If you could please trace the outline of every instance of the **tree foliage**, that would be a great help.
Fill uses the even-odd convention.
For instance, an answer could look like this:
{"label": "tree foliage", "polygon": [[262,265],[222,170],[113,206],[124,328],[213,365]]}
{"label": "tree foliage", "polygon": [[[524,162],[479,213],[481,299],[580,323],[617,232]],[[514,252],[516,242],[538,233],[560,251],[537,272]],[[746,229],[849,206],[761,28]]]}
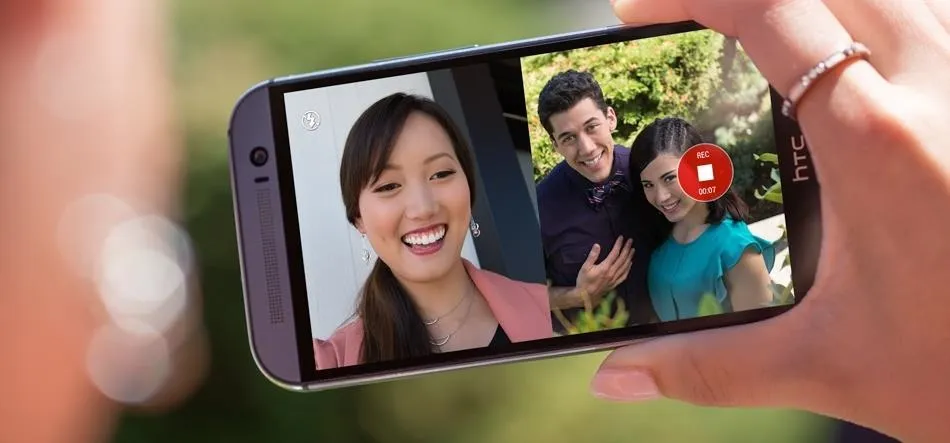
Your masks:
{"label": "tree foliage", "polygon": [[709,32],[701,32],[627,42],[533,56],[523,60],[522,65],[536,179],[543,177],[560,160],[537,115],[538,95],[548,80],[556,74],[571,69],[590,72],[601,85],[608,105],[614,108],[618,116],[618,127],[615,136],[616,142],[628,145],[643,126],[658,117],[673,115],[692,117],[709,99],[717,85],[719,76],[716,56],[722,45],[722,36]]}
{"label": "tree foliage", "polygon": [[585,333],[617,328],[625,326],[629,317],[629,313],[626,308],[622,299],[618,298],[616,291],[609,291],[596,306],[585,299],[584,309],[578,312],[573,319],[569,319],[561,310],[555,310],[555,317],[568,335]]}
{"label": "tree foliage", "polygon": [[[754,154],[774,153],[774,140],[768,84],[735,40],[710,31],[700,31],[526,57],[522,62],[535,180],[543,178],[562,158],[554,149],[550,138],[540,122],[537,109],[538,95],[548,80],[558,73],[571,69],[590,72],[600,84],[607,102],[618,114],[618,126],[614,136],[614,142],[629,146],[643,127],[657,118],[675,116],[688,120],[698,128],[706,141],[718,144],[730,153],[736,170],[733,186],[747,202],[757,203],[751,190],[770,172],[754,161]],[[777,206],[758,206],[753,209],[754,219],[777,214]]]}

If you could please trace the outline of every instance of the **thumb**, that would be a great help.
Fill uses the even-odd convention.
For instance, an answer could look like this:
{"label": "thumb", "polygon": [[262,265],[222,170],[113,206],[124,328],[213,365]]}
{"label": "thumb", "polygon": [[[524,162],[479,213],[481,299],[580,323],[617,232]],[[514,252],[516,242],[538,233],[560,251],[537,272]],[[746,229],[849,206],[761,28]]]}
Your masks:
{"label": "thumb", "polygon": [[612,400],[631,401],[664,397],[704,406],[788,406],[805,393],[797,381],[804,379],[800,367],[811,359],[801,354],[800,335],[785,326],[789,323],[779,316],[761,322],[650,339],[615,350],[606,359],[596,373],[590,388],[596,396]]}

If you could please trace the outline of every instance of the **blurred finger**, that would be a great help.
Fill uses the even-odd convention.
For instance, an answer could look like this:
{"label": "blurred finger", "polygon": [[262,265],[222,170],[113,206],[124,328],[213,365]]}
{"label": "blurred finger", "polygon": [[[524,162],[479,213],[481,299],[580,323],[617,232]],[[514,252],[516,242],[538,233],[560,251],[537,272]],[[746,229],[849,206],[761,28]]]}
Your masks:
{"label": "blurred finger", "polygon": [[630,401],[665,397],[705,406],[785,407],[797,405],[800,399],[807,398],[814,386],[805,386],[799,381],[809,379],[804,371],[809,358],[802,348],[804,341],[776,318],[769,321],[687,334],[667,336],[616,350],[607,357],[598,370],[591,385],[593,393],[603,398],[621,401]]}
{"label": "blurred finger", "polygon": [[925,2],[934,15],[936,19],[942,26],[946,33],[950,34],[950,0],[925,0]]}
{"label": "blurred finger", "polygon": [[948,50],[948,36],[945,29],[925,0],[908,0],[896,2],[892,0],[824,0],[829,9],[856,40],[868,46],[871,52],[870,61],[884,77],[893,82],[900,82],[901,74],[924,74],[931,78],[933,70],[945,71],[945,67],[935,61],[943,59],[932,57],[935,52]]}
{"label": "blurred finger", "polygon": [[[0,369],[5,404],[15,405],[0,415],[0,441],[91,441],[107,435],[120,406],[146,404],[165,383],[175,384],[174,356],[188,337],[197,337],[198,326],[176,329],[172,314],[158,322],[141,307],[157,307],[162,300],[184,301],[182,317],[192,306],[181,284],[161,293],[162,285],[181,275],[169,270],[176,257],[161,254],[167,232],[141,220],[172,222],[164,217],[175,213],[181,150],[174,122],[169,117],[171,91],[165,69],[164,2],[129,2],[114,0],[91,0],[79,2],[16,1],[11,3],[32,25],[3,26],[0,40],[4,61],[0,65],[0,138],[7,154],[0,180],[0,198],[6,211],[0,221],[0,279],[8,290],[0,299],[0,349],[6,351]],[[181,399],[192,386],[165,399]],[[169,312],[167,303],[149,312]],[[54,345],[56,351],[36,352]],[[201,373],[189,367],[188,376]],[[3,24],[9,18],[0,11]]]}

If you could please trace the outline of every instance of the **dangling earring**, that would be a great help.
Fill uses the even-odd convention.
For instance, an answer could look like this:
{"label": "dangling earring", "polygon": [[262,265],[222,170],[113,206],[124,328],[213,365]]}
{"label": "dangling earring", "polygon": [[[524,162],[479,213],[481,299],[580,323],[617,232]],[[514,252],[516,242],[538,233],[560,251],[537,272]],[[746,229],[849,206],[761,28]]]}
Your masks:
{"label": "dangling earring", "polygon": [[472,235],[476,238],[480,236],[480,229],[479,224],[475,222],[474,218],[471,218],[470,228]]}
{"label": "dangling earring", "polygon": [[370,254],[365,234],[361,234],[362,244],[362,250],[361,257],[365,264],[369,265]]}

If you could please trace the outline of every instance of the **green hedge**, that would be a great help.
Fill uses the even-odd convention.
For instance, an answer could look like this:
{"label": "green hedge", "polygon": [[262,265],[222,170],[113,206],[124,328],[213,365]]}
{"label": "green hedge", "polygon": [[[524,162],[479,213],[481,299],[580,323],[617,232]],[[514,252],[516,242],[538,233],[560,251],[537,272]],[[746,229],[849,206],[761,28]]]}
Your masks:
{"label": "green hedge", "polygon": [[524,59],[522,65],[534,167],[534,179],[538,181],[563,159],[555,150],[537,115],[537,98],[545,83],[555,74],[570,69],[591,72],[600,84],[608,103],[618,114],[618,128],[614,135],[615,142],[629,146],[643,127],[658,117],[679,116],[695,124],[703,134],[706,140],[718,144],[731,153],[736,170],[736,176],[733,186],[753,207],[754,218],[762,218],[777,214],[780,207],[773,204],[759,204],[752,194],[755,188],[768,182],[770,169],[755,160],[754,156],[775,151],[768,86],[736,41],[710,31],[689,33],[535,56]]}

